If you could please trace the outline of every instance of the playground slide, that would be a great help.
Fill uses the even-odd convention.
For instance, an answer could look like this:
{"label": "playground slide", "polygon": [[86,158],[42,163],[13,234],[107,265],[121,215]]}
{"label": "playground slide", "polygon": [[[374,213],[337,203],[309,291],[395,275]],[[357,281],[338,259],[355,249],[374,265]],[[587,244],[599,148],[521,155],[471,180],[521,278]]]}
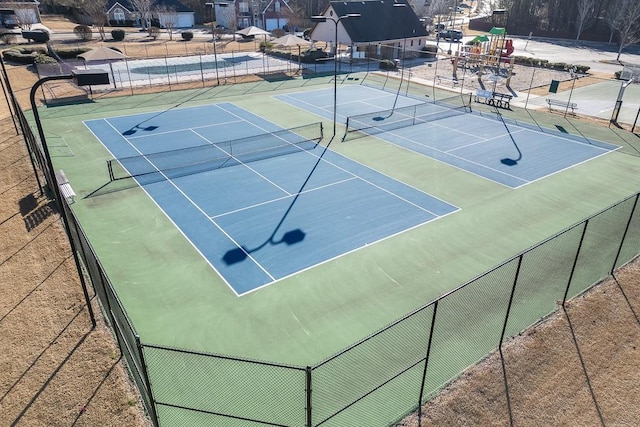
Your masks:
{"label": "playground slide", "polygon": [[505,49],[501,55],[503,58],[511,56],[511,55],[514,51],[513,40],[509,39],[505,40]]}

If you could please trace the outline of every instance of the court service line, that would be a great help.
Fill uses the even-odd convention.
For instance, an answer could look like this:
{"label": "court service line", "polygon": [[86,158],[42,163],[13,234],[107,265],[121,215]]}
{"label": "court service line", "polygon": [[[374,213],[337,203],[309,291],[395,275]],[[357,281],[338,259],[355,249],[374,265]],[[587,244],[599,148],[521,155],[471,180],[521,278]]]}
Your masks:
{"label": "court service line", "polygon": [[199,126],[191,128],[184,128],[153,133],[153,134],[142,135],[129,137],[128,140],[130,140],[142,138],[155,137],[160,135],[164,135],[178,132],[182,132],[186,130],[209,128],[231,124],[241,123],[245,120],[234,120],[229,122],[211,124],[207,125]]}
{"label": "court service line", "polygon": [[[387,193],[400,200],[421,210],[429,213],[439,217],[437,214],[402,197],[401,196],[374,183],[351,171],[344,168],[326,159],[325,158],[309,152],[310,155],[314,156],[344,172],[355,177],[364,182],[382,191]],[[342,157],[347,160],[352,161],[352,160],[332,150],[331,152]],[[369,169],[384,176],[387,175],[382,174],[376,170],[356,162],[357,163],[368,168]],[[408,185],[400,181],[393,178],[386,176],[398,182],[399,182],[403,185]],[[418,190],[427,195],[433,197],[429,194]],[[450,203],[444,202],[448,204]]]}
{"label": "court service line", "polygon": [[[164,215],[171,224],[173,224],[176,229],[191,245],[194,249],[215,272],[236,296],[240,296],[226,279],[203,253],[197,245],[188,237],[177,223],[173,219],[159,204],[139,182],[135,178],[131,178],[137,182],[140,188]],[[113,158],[117,158],[107,146],[85,122],[85,125],[93,135],[102,145]],[[118,136],[119,136],[126,140],[124,137],[117,132]],[[108,123],[107,119],[99,119],[101,120]],[[110,123],[108,124],[113,128]]]}
{"label": "court service line", "polygon": [[[403,136],[391,131],[382,133],[384,133],[393,135],[398,138],[431,150],[441,153],[446,156],[450,156],[458,159],[478,166],[481,168],[493,171],[505,176],[515,179],[524,183],[528,183],[528,181],[516,176],[504,172],[468,159],[428,146],[409,138]],[[379,138],[386,142],[396,146],[413,152],[417,154],[440,162],[466,172],[471,173],[484,179],[487,179],[509,188],[520,188],[518,187],[513,187],[495,180],[463,168],[425,154],[404,146],[392,141],[383,138]],[[428,123],[424,123],[416,126],[428,125]]]}
{"label": "court service line", "polygon": [[437,215],[432,213],[433,217],[420,223],[405,229],[373,241],[367,242],[357,247],[322,261],[279,278],[273,281],[247,291],[238,296],[243,296],[249,294],[258,290],[299,274],[335,260],[360,250],[369,246],[375,245],[379,243],[415,229],[433,221],[443,218],[456,212],[460,209],[441,215]]}
{"label": "court service line", "polygon": [[211,145],[216,147],[226,154],[231,158],[235,159],[239,164],[245,167],[275,187],[289,196],[292,194],[285,189],[269,179],[265,176],[253,168],[248,165],[248,164],[241,161],[231,153],[226,152],[223,147],[220,147],[220,145],[216,144],[209,140],[205,137],[194,130],[192,128],[191,131],[199,137],[203,139]]}
{"label": "court service line", "polygon": [[453,148],[444,152],[446,153],[450,153],[454,151],[462,149],[481,144],[507,136],[519,133],[520,132],[524,131],[524,129],[519,129],[509,133],[506,132],[499,135],[488,138],[482,138],[475,142],[458,147]]}
{"label": "court service line", "polygon": [[[141,153],[134,145],[118,132],[116,128],[107,120],[105,120],[116,132],[120,136],[136,151],[140,153],[164,178],[181,194],[200,212],[234,244],[244,252],[246,256],[254,262],[272,281],[276,279],[236,241],[221,227],[206,214],[203,209],[199,206],[177,186],[173,180],[169,178]],[[151,195],[147,193],[152,200],[156,201]],[[170,216],[165,212],[165,215],[170,218]],[[197,247],[193,242],[192,243],[193,247]],[[237,294],[231,285],[228,284],[233,290]],[[191,240],[185,235],[185,236],[191,243]],[[182,230],[176,223],[177,228]],[[223,274],[217,273],[222,277]],[[163,212],[164,210],[158,205]],[[144,189],[144,186],[139,186]]]}
{"label": "court service line", "polygon": [[297,193],[290,194],[287,196],[276,198],[241,208],[233,210],[212,216],[210,217],[214,219],[222,217],[251,209],[294,197],[298,195],[302,195],[308,193],[320,190],[337,185],[339,185],[352,180],[358,179],[358,177],[354,176],[349,178],[348,178],[331,183],[327,184]]}

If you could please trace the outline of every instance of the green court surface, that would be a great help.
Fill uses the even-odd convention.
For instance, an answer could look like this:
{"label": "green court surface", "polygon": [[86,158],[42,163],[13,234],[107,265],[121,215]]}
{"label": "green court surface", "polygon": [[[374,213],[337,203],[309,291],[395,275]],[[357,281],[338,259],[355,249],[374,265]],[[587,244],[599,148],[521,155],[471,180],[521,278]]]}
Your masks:
{"label": "green court surface", "polygon": [[[81,122],[87,120],[222,102],[233,103],[286,129],[321,120],[331,130],[332,122],[275,99],[273,95],[310,89],[331,88],[333,83],[328,79],[264,82],[169,93],[97,99],[90,103],[39,109],[56,168],[64,170],[77,195],[72,208],[79,219],[143,343],[304,366],[313,365],[555,233],[638,191],[640,164],[640,138],[622,130],[593,125],[579,119],[520,110],[502,111],[502,117],[616,144],[622,148],[524,186],[515,190],[370,136],[342,142],[338,138],[330,143],[330,149],[460,208],[452,214],[332,260],[238,298],[142,189],[121,183],[110,183],[105,162],[112,157]],[[394,91],[393,84],[378,76],[358,74],[340,81],[340,85],[364,83]],[[418,96],[442,99],[452,95],[415,85],[401,90]],[[474,110],[494,114],[488,106],[473,104]],[[438,129],[435,125],[429,137],[438,138]],[[342,136],[342,122],[337,133]]]}

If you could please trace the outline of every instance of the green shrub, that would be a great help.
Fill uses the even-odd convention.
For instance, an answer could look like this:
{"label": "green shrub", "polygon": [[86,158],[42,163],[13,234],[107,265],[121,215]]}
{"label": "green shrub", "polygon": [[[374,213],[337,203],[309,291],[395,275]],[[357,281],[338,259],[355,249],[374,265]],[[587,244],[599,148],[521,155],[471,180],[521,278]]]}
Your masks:
{"label": "green shrub", "polygon": [[116,29],[111,31],[111,35],[114,41],[123,41],[125,37],[125,31],[120,29]]}
{"label": "green shrub", "polygon": [[614,73],[615,79],[620,79],[621,77],[621,72],[623,71],[617,71]]}
{"label": "green shrub", "polygon": [[193,32],[189,31],[185,31],[181,33],[181,35],[182,39],[186,41],[190,41],[193,37]]}
{"label": "green shrub", "polygon": [[590,68],[589,66],[581,65],[575,65],[576,72],[579,73],[583,74],[587,74]]}
{"label": "green shrub", "polygon": [[382,70],[396,70],[397,68],[396,62],[392,60],[387,59],[380,62],[379,67]]}
{"label": "green shrub", "polygon": [[35,57],[33,62],[37,64],[53,64],[57,63],[56,59],[46,54],[42,53],[36,53]]}
{"label": "green shrub", "polygon": [[265,41],[261,41],[259,47],[260,51],[263,52],[271,50],[273,46],[273,43]]}
{"label": "green shrub", "polygon": [[118,20],[109,20],[109,26],[114,27],[133,27],[136,23],[132,20],[116,21]]}
{"label": "green shrub", "polygon": [[41,30],[34,30],[30,31],[23,31],[22,34],[23,38],[36,43],[46,43],[50,38],[49,33],[45,31]]}
{"label": "green shrub", "polygon": [[424,45],[421,50],[420,55],[421,57],[428,58],[433,58],[436,56],[437,52],[437,46],[435,45]]}
{"label": "green shrub", "polygon": [[91,40],[93,38],[93,34],[91,29],[89,26],[85,25],[79,25],[75,27],[74,28],[74,33],[80,40],[87,41]]}
{"label": "green shrub", "polygon": [[314,49],[312,50],[308,50],[302,53],[301,60],[302,63],[314,63],[319,59],[323,59],[328,57],[327,53],[320,49]]}
{"label": "green shrub", "polygon": [[85,48],[76,48],[74,49],[64,49],[56,50],[56,52],[60,58],[65,59],[74,59],[79,55],[86,52],[91,49]]}
{"label": "green shrub", "polygon": [[155,26],[151,26],[149,30],[149,36],[154,40],[158,38],[160,34],[160,28]]}
{"label": "green shrub", "polygon": [[16,63],[23,64],[33,64],[37,55],[45,54],[45,50],[40,48],[32,49],[34,48],[13,48],[5,50],[2,52],[4,60]]}
{"label": "green shrub", "polygon": [[17,43],[18,39],[18,35],[16,34],[5,34],[0,36],[0,43],[4,44],[9,45]]}

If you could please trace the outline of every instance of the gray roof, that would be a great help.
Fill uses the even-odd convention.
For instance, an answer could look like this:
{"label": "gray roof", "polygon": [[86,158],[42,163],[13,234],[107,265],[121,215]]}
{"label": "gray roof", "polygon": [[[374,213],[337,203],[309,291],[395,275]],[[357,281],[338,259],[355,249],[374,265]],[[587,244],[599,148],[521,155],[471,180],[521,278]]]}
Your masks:
{"label": "gray roof", "polygon": [[[358,13],[362,16],[357,19],[344,19],[340,21],[354,43],[361,43],[394,40],[416,37],[426,37],[428,33],[410,5],[403,0],[373,0],[369,1],[331,1],[330,5],[338,17],[351,13]],[[394,6],[394,4],[404,4],[405,6]]]}

